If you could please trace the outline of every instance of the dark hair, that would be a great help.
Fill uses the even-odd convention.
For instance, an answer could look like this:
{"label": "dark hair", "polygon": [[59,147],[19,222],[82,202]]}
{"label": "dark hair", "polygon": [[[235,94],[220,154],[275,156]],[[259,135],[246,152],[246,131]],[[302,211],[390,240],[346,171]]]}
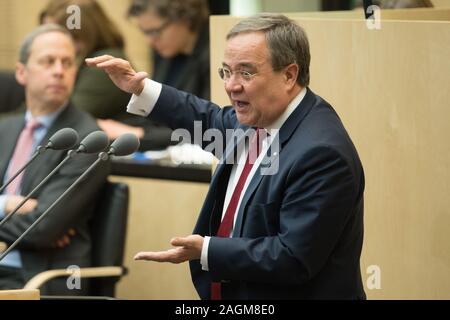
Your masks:
{"label": "dark hair", "polygon": [[272,68],[277,71],[290,64],[294,63],[298,65],[300,70],[297,79],[297,83],[304,87],[309,85],[310,77],[310,54],[308,38],[303,28],[298,25],[292,20],[281,14],[263,13],[245,19],[241,21],[231,29],[227,36],[227,40],[242,33],[257,32],[264,32],[269,50],[271,55]]}
{"label": "dark hair", "polygon": [[157,15],[172,22],[181,21],[186,22],[189,26],[190,30],[196,32],[205,24],[208,19],[209,13],[208,6],[205,0],[132,0],[128,10],[128,17],[136,17],[152,9]]}

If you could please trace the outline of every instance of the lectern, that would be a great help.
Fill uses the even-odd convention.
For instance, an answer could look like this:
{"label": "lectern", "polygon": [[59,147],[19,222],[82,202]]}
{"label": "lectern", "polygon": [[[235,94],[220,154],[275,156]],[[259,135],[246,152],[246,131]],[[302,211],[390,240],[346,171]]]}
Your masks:
{"label": "lectern", "polygon": [[40,300],[40,291],[37,289],[22,289],[18,290],[0,290],[0,300]]}

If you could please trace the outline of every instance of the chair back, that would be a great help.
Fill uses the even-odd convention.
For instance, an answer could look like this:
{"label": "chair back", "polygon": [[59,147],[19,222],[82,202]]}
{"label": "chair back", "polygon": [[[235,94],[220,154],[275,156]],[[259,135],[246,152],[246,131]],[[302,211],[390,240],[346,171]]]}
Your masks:
{"label": "chair back", "polygon": [[[124,253],[128,215],[129,189],[127,184],[107,181],[101,193],[99,202],[91,224],[92,252],[92,267],[107,266],[118,266],[123,267]],[[90,295],[97,296],[104,296],[115,297],[115,286],[119,278],[117,277],[109,277],[107,278],[96,278],[90,280]]]}

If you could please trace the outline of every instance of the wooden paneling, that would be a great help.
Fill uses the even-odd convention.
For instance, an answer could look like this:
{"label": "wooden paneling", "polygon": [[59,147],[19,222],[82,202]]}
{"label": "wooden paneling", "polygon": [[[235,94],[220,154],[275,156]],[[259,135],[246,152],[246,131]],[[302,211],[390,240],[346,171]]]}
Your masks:
{"label": "wooden paneling", "polygon": [[166,250],[170,248],[170,239],[176,236],[186,236],[191,234],[208,188],[208,184],[149,179],[114,177],[113,181],[121,181],[127,183],[130,187],[130,203],[125,256],[125,265],[130,273],[120,281],[117,288],[117,297],[125,299],[199,299],[191,280],[188,263],[173,265],[175,264],[137,261],[132,260],[136,253],[140,251],[153,251]]}
{"label": "wooden paneling", "polygon": [[450,6],[450,1],[448,0],[429,0],[435,8],[449,8]]}
{"label": "wooden paneling", "polygon": [[0,69],[14,69],[16,61],[17,61],[19,48],[23,38],[37,24],[38,16],[37,12],[39,12],[45,2],[42,0],[29,1],[21,0],[16,1],[10,0],[0,0]]}

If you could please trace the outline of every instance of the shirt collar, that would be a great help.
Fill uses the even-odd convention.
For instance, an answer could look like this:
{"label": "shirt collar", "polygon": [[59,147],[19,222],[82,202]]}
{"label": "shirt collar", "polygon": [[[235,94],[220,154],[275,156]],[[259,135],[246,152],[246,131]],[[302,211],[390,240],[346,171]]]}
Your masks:
{"label": "shirt collar", "polygon": [[[62,107],[55,111],[44,115],[39,116],[35,118],[44,127],[48,130],[55,120],[67,106],[67,102],[66,104],[62,106]],[[28,109],[25,115],[25,121],[26,123],[33,118],[32,114]]]}
{"label": "shirt collar", "polygon": [[285,110],[280,116],[277,120],[276,120],[270,125],[264,128],[269,134],[272,130],[279,130],[292,113],[299,105],[305,96],[307,91],[306,87],[304,87],[298,94],[289,104]]}

